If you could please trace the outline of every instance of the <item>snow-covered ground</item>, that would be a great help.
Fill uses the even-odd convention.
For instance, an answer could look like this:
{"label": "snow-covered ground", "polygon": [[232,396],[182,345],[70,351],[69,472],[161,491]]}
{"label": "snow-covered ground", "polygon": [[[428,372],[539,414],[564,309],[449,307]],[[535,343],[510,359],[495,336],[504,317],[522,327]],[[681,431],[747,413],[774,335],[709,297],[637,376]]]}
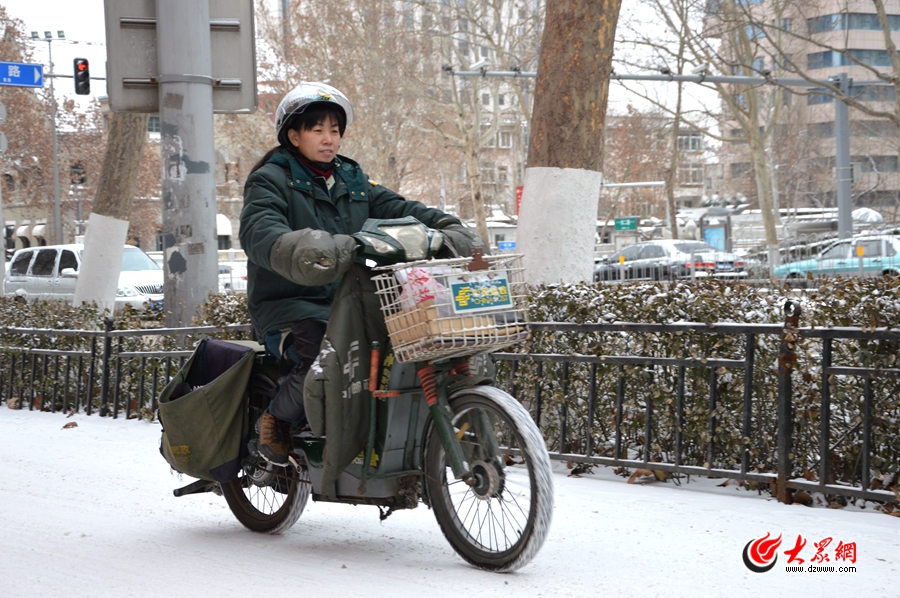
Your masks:
{"label": "snow-covered ground", "polygon": [[[398,512],[381,524],[376,508],[311,503],[295,527],[279,537],[255,534],[242,527],[229,512],[223,498],[210,494],[175,499],[170,490],[190,482],[176,478],[158,452],[158,424],[12,410],[0,405],[0,476],[5,482],[0,489],[0,597],[267,597],[279,595],[329,597],[426,595],[430,598],[470,596],[562,596],[771,597],[809,595],[818,597],[896,596],[900,561],[900,519],[875,512],[789,506],[731,487],[719,488],[716,480],[698,480],[678,486],[672,483],[629,484],[602,467],[582,478],[568,477],[564,464],[556,464],[556,506],[550,538],[532,563],[513,575],[490,574],[471,568],[453,553],[427,508]],[[830,556],[838,541],[857,544],[856,574],[785,573],[783,550],[792,547],[798,534],[810,542],[800,555],[809,564],[816,551],[812,544],[831,536]],[[741,560],[745,544],[768,533],[785,536],[776,567],[767,573],[750,573]]]}

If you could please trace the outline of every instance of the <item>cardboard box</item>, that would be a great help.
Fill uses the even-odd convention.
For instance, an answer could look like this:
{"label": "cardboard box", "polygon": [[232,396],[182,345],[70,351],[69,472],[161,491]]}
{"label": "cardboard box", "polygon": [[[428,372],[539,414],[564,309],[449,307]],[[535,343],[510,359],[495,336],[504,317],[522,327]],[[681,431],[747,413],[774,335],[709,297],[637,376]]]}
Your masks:
{"label": "cardboard box", "polygon": [[[386,318],[387,327],[395,346],[411,343],[424,339],[476,338],[480,337],[496,338],[499,332],[493,314],[464,316],[439,317],[438,309],[433,300],[427,300],[411,308],[403,310]],[[504,329],[504,335],[509,333]]]}

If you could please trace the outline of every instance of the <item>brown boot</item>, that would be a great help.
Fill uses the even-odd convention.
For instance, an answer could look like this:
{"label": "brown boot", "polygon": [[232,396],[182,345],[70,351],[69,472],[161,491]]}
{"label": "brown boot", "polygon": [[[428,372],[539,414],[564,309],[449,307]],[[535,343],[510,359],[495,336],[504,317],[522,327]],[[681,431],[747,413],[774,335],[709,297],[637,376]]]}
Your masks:
{"label": "brown boot", "polygon": [[291,429],[290,423],[277,418],[266,410],[260,418],[257,424],[259,434],[258,451],[263,458],[271,463],[279,465],[286,465],[292,448]]}

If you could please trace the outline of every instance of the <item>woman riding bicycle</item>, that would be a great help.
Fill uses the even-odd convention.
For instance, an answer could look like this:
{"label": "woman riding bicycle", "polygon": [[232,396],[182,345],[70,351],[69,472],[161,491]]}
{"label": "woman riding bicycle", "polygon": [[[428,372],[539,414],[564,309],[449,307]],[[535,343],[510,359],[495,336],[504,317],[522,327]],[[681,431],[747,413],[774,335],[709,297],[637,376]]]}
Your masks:
{"label": "woman riding bicycle", "polygon": [[252,169],[245,186],[239,233],[241,245],[248,257],[248,307],[256,336],[281,362],[287,374],[259,423],[259,454],[271,463],[286,464],[291,449],[290,428],[306,423],[303,396],[304,379],[319,352],[338,283],[353,262],[356,242],[350,235],[360,231],[367,218],[389,219],[413,216],[429,227],[441,230],[447,244],[458,254],[468,255],[473,247],[484,247],[483,241],[453,216],[403,197],[369,179],[357,163],[337,153],[347,127],[354,122],[353,108],[341,91],[320,82],[303,82],[287,94],[277,107],[275,124],[279,145],[270,150]]}

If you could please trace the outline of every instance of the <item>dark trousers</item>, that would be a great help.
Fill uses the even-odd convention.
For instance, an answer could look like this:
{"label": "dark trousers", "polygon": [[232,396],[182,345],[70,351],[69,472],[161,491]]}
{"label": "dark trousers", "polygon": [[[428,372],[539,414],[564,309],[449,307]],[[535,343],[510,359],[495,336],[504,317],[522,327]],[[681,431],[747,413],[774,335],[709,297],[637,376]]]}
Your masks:
{"label": "dark trousers", "polygon": [[282,340],[282,331],[275,330],[266,334],[265,343],[267,349],[281,360],[282,371],[287,373],[269,406],[269,412],[276,417],[289,422],[294,426],[300,426],[306,422],[303,394],[303,388],[306,375],[317,356],[327,327],[327,320],[317,319],[306,319],[295,323],[291,328],[291,332]]}

